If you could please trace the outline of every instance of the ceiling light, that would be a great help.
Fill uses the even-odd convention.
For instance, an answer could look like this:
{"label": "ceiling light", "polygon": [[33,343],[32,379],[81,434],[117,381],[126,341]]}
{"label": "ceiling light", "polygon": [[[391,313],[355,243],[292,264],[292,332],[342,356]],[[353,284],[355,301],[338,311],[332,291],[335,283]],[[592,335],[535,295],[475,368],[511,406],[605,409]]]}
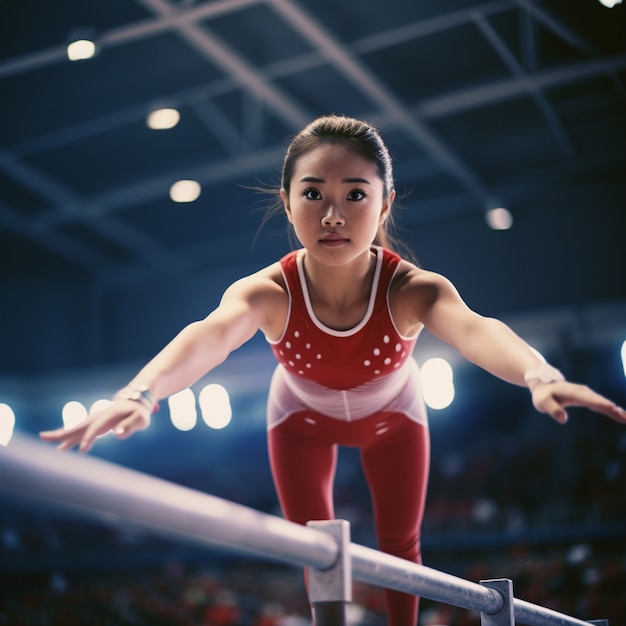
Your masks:
{"label": "ceiling light", "polygon": [[485,217],[487,224],[494,230],[507,230],[511,228],[513,223],[513,219],[511,213],[505,208],[494,208],[486,211]]}
{"label": "ceiling light", "polygon": [[617,4],[621,4],[622,0],[598,0],[602,5],[608,8],[612,8],[616,6]]}
{"label": "ceiling light", "polygon": [[149,128],[157,130],[166,129],[170,129],[176,126],[180,119],[180,114],[177,109],[169,108],[163,108],[152,111],[148,116],[146,122]]}
{"label": "ceiling light", "polygon": [[13,435],[15,424],[15,415],[12,409],[8,404],[0,403],[0,445],[7,446],[9,443]]}
{"label": "ceiling light", "polygon": [[72,61],[83,60],[91,58],[96,54],[96,46],[94,42],[88,39],[78,39],[68,44],[67,49],[67,53],[68,59]]}
{"label": "ceiling light", "polygon": [[201,192],[201,186],[197,181],[191,180],[179,180],[170,187],[170,197],[174,202],[183,203],[193,202],[198,198]]}

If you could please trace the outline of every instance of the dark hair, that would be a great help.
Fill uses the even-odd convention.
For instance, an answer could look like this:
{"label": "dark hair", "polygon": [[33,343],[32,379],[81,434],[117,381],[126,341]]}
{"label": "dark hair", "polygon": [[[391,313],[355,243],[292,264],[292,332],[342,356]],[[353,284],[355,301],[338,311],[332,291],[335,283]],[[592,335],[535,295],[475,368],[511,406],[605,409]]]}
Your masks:
{"label": "dark hair", "polygon": [[342,144],[348,146],[363,158],[375,165],[378,173],[384,184],[383,192],[384,198],[388,198],[394,186],[391,158],[388,150],[377,130],[366,123],[352,118],[336,116],[332,115],[318,118],[305,127],[293,138],[284,158],[281,180],[281,186],[289,194],[291,180],[296,163],[300,157],[323,144]]}
{"label": "dark hair", "polygon": [[[298,159],[323,144],[335,144],[347,146],[360,156],[374,165],[383,183],[383,199],[388,199],[394,188],[392,160],[389,151],[377,129],[366,122],[344,116],[328,115],[315,119],[294,136],[286,152],[283,163],[281,178],[281,186],[289,196],[292,176]],[[377,244],[395,251],[401,248],[412,258],[412,253],[393,235],[395,227],[391,212],[379,228],[375,240]],[[277,203],[266,216],[267,219],[282,209],[282,203]]]}

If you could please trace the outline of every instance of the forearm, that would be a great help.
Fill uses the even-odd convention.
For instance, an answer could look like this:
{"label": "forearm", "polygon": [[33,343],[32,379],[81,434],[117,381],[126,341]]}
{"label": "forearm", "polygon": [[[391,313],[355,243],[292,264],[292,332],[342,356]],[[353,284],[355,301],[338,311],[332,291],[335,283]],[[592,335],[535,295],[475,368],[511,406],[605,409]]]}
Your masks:
{"label": "forearm", "polygon": [[133,378],[129,386],[136,388],[148,388],[155,401],[166,397],[191,385],[226,359],[231,352],[239,347],[253,336],[259,328],[259,316],[251,311],[246,302],[235,301],[227,305],[221,305],[206,318],[188,325]]}
{"label": "forearm", "polygon": [[530,346],[508,326],[497,319],[477,316],[468,327],[463,340],[459,342],[457,346],[463,356],[468,360],[496,376],[510,383],[526,387],[524,376],[526,372],[538,368],[543,361]]}
{"label": "forearm", "polygon": [[149,388],[155,400],[167,397],[176,392],[190,386],[212,369],[222,363],[228,355],[229,351],[212,333],[208,335],[203,327],[203,322],[194,322],[186,327],[152,359],[144,366],[128,384],[134,388]]}
{"label": "forearm", "polygon": [[225,292],[218,307],[202,320],[189,324],[130,381],[129,386],[136,389],[148,390],[153,400],[161,399],[190,386],[225,360],[232,351],[238,348],[252,337],[262,327],[262,322],[267,316],[267,284],[274,288],[274,283],[249,277],[238,281]]}

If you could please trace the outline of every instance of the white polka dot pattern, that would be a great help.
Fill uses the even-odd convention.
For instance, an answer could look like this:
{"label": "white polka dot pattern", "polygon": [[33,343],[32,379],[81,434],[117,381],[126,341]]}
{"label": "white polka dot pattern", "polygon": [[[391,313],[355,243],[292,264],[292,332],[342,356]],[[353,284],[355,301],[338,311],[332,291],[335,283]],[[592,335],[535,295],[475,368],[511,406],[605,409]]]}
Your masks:
{"label": "white polka dot pattern", "polygon": [[[306,330],[289,330],[275,351],[279,361],[291,372],[298,375],[317,380],[317,375],[321,370],[327,373],[330,369],[335,369],[335,376],[341,376],[345,366],[343,356],[348,356],[338,347],[342,344],[341,339],[335,338],[336,347],[317,352],[315,341]],[[383,335],[375,346],[367,351],[358,348],[357,354],[367,354],[365,358],[350,360],[350,370],[353,375],[357,373],[359,367],[363,370],[360,378],[369,379],[387,374],[398,367],[404,362],[412,347],[403,345],[403,341],[408,344],[412,343],[402,339],[393,341],[388,335]],[[321,332],[313,329],[313,334]]]}

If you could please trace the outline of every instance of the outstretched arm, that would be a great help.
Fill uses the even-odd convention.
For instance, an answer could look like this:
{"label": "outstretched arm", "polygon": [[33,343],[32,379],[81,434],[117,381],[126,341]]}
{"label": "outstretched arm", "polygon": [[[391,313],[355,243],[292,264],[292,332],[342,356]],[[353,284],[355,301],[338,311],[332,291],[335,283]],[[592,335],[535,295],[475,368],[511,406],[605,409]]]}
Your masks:
{"label": "outstretched arm", "polygon": [[119,438],[126,438],[135,432],[149,427],[155,400],[166,397],[189,386],[225,360],[228,355],[252,337],[259,328],[267,328],[269,312],[273,310],[274,318],[280,318],[281,301],[284,297],[281,288],[266,275],[255,275],[236,282],[224,294],[218,307],[204,319],[188,325],[150,361],[139,372],[129,383],[125,389],[143,390],[143,394],[139,401],[127,399],[127,392],[120,393],[109,407],[90,414],[85,421],[69,429],[61,428],[40,433],[41,439],[58,443],[61,450],[78,445],[80,450],[85,452],[89,450],[97,437],[111,431]]}
{"label": "outstretched arm", "polygon": [[496,376],[513,384],[528,386],[531,390],[533,404],[538,411],[547,413],[560,423],[567,422],[567,406],[581,406],[605,415],[621,423],[626,423],[626,412],[614,403],[584,385],[570,383],[555,376],[553,381],[543,382],[537,377],[527,375],[538,369],[543,363],[542,358],[520,337],[507,325],[496,319],[482,316],[470,309],[461,298],[453,285],[442,276],[426,272],[418,272],[407,284],[406,289],[416,307],[418,318],[431,333],[458,349],[465,358]]}

